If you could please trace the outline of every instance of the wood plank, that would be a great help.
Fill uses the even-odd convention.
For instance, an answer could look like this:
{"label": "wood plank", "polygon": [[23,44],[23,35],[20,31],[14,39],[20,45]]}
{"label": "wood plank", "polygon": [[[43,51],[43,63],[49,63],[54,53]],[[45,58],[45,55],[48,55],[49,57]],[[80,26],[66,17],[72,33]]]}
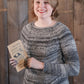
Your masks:
{"label": "wood plank", "polygon": [[[5,45],[4,52],[5,52],[4,55],[5,53],[4,57],[4,61],[5,65],[4,70],[5,68],[4,72],[5,70],[4,75],[5,73],[5,78],[3,80],[5,83],[5,84],[9,84],[9,80],[8,69],[9,62],[8,61],[8,53],[7,49],[8,39],[8,35],[7,31],[8,33],[7,28],[7,0],[3,0],[3,12],[2,10],[3,14],[3,27],[4,33],[3,31],[4,35],[4,44],[5,42],[4,47]],[[4,80],[5,80],[6,81],[4,81]]]}
{"label": "wood plank", "polygon": [[0,0],[0,9],[3,8],[3,0]]}
{"label": "wood plank", "polygon": [[[4,35],[3,24],[3,20],[2,13],[0,13],[0,20],[1,18],[0,23],[0,27],[1,25],[0,30],[0,84],[4,84],[4,81],[3,80],[5,75],[4,72],[4,59],[1,57],[4,57],[5,53],[4,55],[5,51],[4,53],[4,46],[5,48],[4,43]],[[2,74],[3,74],[3,75],[2,76]]]}
{"label": "wood plank", "polygon": [[[24,25],[28,23],[28,6],[27,8],[28,4],[28,0],[8,0],[8,44],[9,44],[19,39],[19,35],[21,30]],[[23,80],[24,70],[18,73],[16,71],[10,64],[9,66],[9,70],[10,80],[10,84],[22,84]]]}
{"label": "wood plank", "polygon": [[66,10],[72,10],[73,8],[73,0],[57,0],[59,1],[59,5],[58,9],[61,10],[65,11]]}
{"label": "wood plank", "polygon": [[[7,34],[6,32],[7,28],[7,11],[6,4],[6,0],[0,0],[0,84],[8,84],[8,63],[7,50],[7,46],[6,48],[7,42],[6,38]],[[4,2],[5,2],[5,3],[4,4]],[[5,80],[5,81],[4,82],[4,80]]]}
{"label": "wood plank", "polygon": [[84,76],[83,78],[84,74],[84,66],[83,68],[84,64],[84,36],[83,38],[84,34],[84,3],[81,2],[84,0],[74,0],[74,34],[76,41],[79,54],[80,62],[80,72],[79,76],[75,77],[74,78],[74,84],[84,84]]}
{"label": "wood plank", "polygon": [[[28,11],[27,4],[28,6],[27,1],[28,0],[19,0],[21,1],[17,0],[12,0],[8,2],[8,19],[9,27],[8,31],[10,32],[8,38],[9,36],[9,43],[10,43],[18,39],[19,35],[18,34],[19,33],[21,29],[19,28],[21,28],[25,25],[23,24],[27,24],[28,22]],[[15,37],[13,39],[12,38],[13,36]],[[15,36],[13,35],[15,34],[16,34]],[[12,5],[12,9],[11,7]],[[19,32],[18,33],[18,31],[19,31]]]}
{"label": "wood plank", "polygon": [[[18,33],[19,35],[18,26],[19,28],[18,21],[18,7],[17,0],[13,1],[15,0],[10,0],[12,1],[9,0],[8,3],[8,44],[12,43],[12,42],[17,40],[19,36]],[[19,82],[19,78],[18,74],[14,68],[10,65],[9,66],[9,72],[10,78],[9,76],[10,82],[10,84],[21,84]],[[10,57],[9,56],[9,58],[10,58]]]}
{"label": "wood plank", "polygon": [[32,5],[32,0],[28,0],[28,18],[29,16],[28,21],[31,22],[33,21],[33,19],[31,15],[32,6],[31,3]]}
{"label": "wood plank", "polygon": [[[5,57],[8,55],[6,55],[6,51],[4,50],[6,50],[5,43],[5,35],[4,22],[3,24],[4,20],[4,13],[0,13],[0,84],[5,84],[6,81],[7,82],[6,79],[8,80],[9,79],[5,77],[8,77],[6,76],[7,74],[7,67],[9,66],[6,66],[7,64],[6,65],[7,61]],[[5,80],[5,81],[4,82],[4,80]],[[7,84],[9,83],[6,83]]]}
{"label": "wood plank", "polygon": [[68,26],[72,33],[72,35],[74,30],[73,27],[73,23],[74,25],[73,18],[73,0],[59,0],[59,5],[57,9],[59,14],[58,18],[57,19],[57,20],[62,22],[63,23]]}

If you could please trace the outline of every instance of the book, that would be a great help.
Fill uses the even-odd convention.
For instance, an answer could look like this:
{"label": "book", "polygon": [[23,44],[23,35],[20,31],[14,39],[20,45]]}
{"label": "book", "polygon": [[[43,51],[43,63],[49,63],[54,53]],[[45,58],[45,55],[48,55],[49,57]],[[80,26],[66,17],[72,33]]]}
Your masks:
{"label": "book", "polygon": [[16,71],[18,72],[24,69],[25,68],[24,65],[24,61],[28,56],[25,49],[24,48],[22,43],[21,40],[18,40],[8,45],[8,49],[11,57],[17,61],[18,63],[16,66]]}

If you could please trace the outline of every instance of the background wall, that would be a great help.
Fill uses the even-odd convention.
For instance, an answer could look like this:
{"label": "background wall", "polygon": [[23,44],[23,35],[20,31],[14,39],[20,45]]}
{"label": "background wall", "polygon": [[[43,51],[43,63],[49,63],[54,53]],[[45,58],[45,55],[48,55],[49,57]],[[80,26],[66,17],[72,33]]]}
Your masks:
{"label": "background wall", "polygon": [[[31,22],[33,18],[31,18],[31,13],[28,11],[32,9],[31,8],[32,0],[0,0],[0,84],[22,84],[24,72],[24,70],[19,73],[17,73],[15,69],[11,66],[9,64],[9,60],[10,56],[7,49],[7,45],[15,41],[19,38],[19,34],[23,26],[29,22]],[[83,48],[84,50],[84,37],[83,39],[84,31],[84,0],[58,0],[59,2],[58,13],[59,11],[59,18],[58,16],[57,20],[63,23],[69,27],[73,35],[76,42],[79,55],[81,67],[79,76],[75,77],[70,77],[70,84],[84,84],[84,65],[83,67],[84,63],[84,56],[83,58],[84,53]]]}

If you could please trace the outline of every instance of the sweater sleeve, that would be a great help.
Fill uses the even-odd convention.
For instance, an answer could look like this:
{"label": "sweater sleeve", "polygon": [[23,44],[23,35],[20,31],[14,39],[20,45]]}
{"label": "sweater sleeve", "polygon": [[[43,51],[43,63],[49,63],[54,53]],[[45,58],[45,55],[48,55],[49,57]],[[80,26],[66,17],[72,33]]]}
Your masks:
{"label": "sweater sleeve", "polygon": [[22,29],[22,31],[20,33],[20,38],[19,38],[21,41],[29,57],[30,57],[29,46],[28,44],[26,30],[27,32],[26,27],[25,25]]}
{"label": "sweater sleeve", "polygon": [[64,76],[75,76],[79,74],[80,66],[79,59],[76,46],[75,42],[71,33],[69,29],[65,26],[60,32],[58,36],[59,36],[59,39],[61,48],[62,54],[64,58],[65,63],[64,64],[60,64],[50,63],[51,62],[47,63],[45,61],[44,65],[44,69],[42,70],[46,73],[50,73],[56,75],[60,74]]}

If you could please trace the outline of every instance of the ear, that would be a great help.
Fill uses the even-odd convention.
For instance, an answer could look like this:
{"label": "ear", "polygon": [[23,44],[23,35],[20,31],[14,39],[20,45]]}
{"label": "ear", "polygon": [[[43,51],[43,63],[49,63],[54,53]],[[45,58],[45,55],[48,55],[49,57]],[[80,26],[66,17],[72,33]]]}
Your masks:
{"label": "ear", "polygon": [[56,8],[52,8],[52,11],[56,10],[54,9]]}

